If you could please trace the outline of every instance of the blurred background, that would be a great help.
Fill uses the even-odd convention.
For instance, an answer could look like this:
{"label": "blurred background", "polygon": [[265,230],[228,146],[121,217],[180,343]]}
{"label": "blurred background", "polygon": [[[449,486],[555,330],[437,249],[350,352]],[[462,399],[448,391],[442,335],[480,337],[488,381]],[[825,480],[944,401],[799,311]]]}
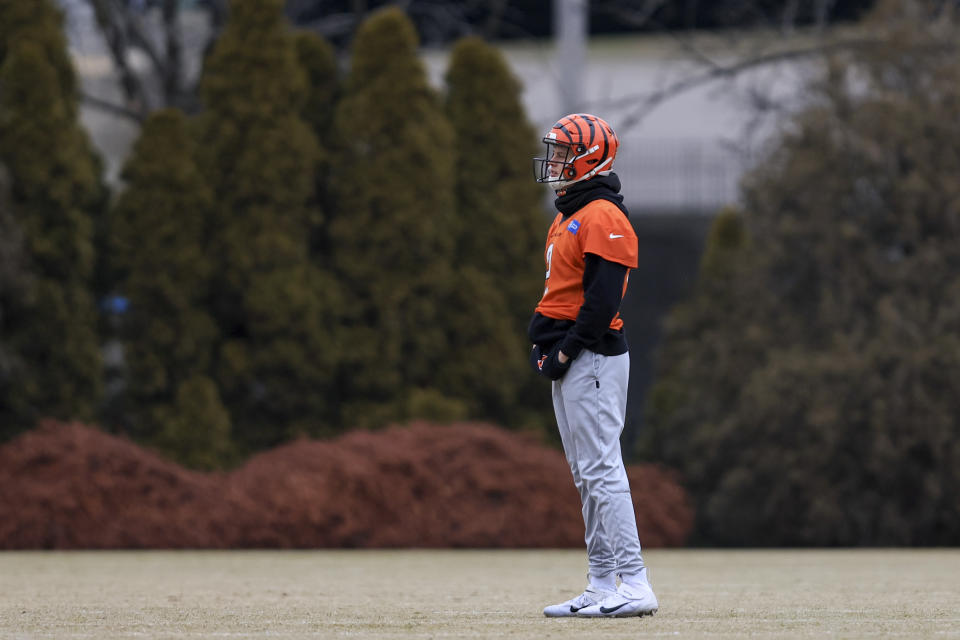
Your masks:
{"label": "blurred background", "polygon": [[[566,112],[589,111],[611,122],[622,143],[615,165],[640,243],[640,261],[621,309],[631,347],[631,387],[622,446],[626,460],[671,478],[660,496],[692,514],[669,544],[752,545],[954,545],[960,543],[960,236],[960,68],[957,2],[926,0],[501,0],[380,2],[361,0],[0,0],[0,436],[10,449],[46,419],[95,425],[191,470],[236,470],[260,452],[307,438],[324,440],[421,421],[440,426],[482,422],[557,449],[548,383],[528,371],[526,325],[542,289],[544,234],[553,216],[552,194],[533,182],[531,162],[544,132]],[[638,510],[668,510],[634,481]]]}

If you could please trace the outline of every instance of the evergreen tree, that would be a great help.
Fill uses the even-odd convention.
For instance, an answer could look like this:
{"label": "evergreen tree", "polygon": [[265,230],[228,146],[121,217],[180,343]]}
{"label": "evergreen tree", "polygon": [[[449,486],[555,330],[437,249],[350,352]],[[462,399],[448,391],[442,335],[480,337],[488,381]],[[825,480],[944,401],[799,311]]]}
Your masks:
{"label": "evergreen tree", "polygon": [[314,200],[307,206],[312,215],[310,239],[311,255],[317,265],[324,268],[328,267],[332,250],[324,219],[325,212],[330,211],[334,205],[330,184],[330,169],[339,156],[334,135],[333,121],[335,106],[341,90],[336,58],[333,47],[321,37],[311,32],[296,32],[295,41],[299,63],[306,73],[308,86],[302,114],[303,119],[309,123],[318,143],[318,153],[315,164],[315,185]]}
{"label": "evergreen tree", "polygon": [[449,335],[457,330],[446,304],[457,284],[453,270],[455,242],[460,235],[453,194],[453,133],[417,55],[417,37],[411,23],[399,9],[389,8],[376,12],[360,26],[354,41],[351,70],[335,116],[336,135],[343,147],[333,170],[332,183],[337,199],[336,215],[329,222],[336,272],[345,288],[343,325],[345,329],[340,396],[344,401],[342,419],[345,425],[380,425],[390,421],[419,416],[445,420],[466,415],[466,407],[458,398],[444,398],[440,370],[447,359],[461,356],[449,350]]}
{"label": "evergreen tree", "polygon": [[536,136],[523,111],[520,95],[521,88],[501,54],[478,38],[464,38],[454,47],[446,77],[448,89],[446,110],[455,131],[455,190],[458,215],[463,223],[455,252],[460,282],[450,307],[459,313],[450,339],[455,357],[444,363],[442,378],[446,392],[469,403],[471,413],[514,426],[545,417],[536,409],[549,409],[549,391],[529,372],[527,325],[543,286],[542,243],[549,220],[543,209],[543,188],[532,179],[529,162],[536,154]]}
{"label": "evergreen tree", "polygon": [[695,300],[677,314],[666,346],[665,368],[651,414],[663,459],[680,467],[699,501],[698,526],[703,540],[728,544],[762,545],[951,544],[960,536],[960,422],[960,401],[954,390],[960,371],[960,287],[960,187],[954,177],[960,169],[960,136],[955,125],[960,101],[960,54],[956,48],[958,25],[947,18],[925,23],[920,3],[882,2],[872,28],[881,45],[832,61],[823,79],[809,89],[814,103],[799,115],[745,185],[744,234],[715,231],[715,248],[725,236],[741,249],[728,252],[720,276],[707,281]]}
{"label": "evergreen tree", "polygon": [[309,262],[309,235],[311,230],[317,142],[302,114],[307,93],[306,76],[298,61],[295,43],[283,19],[281,0],[250,0],[233,4],[230,19],[207,62],[201,84],[205,110],[198,124],[201,169],[213,189],[215,206],[207,231],[207,250],[215,259],[212,282],[213,312],[221,338],[216,354],[215,370],[220,391],[232,420],[235,439],[244,450],[260,449],[302,432],[314,432],[329,424],[337,406],[330,389],[338,342],[333,314],[337,306],[336,282]]}
{"label": "evergreen tree", "polygon": [[155,441],[160,450],[172,458],[191,468],[209,470],[222,468],[236,457],[230,438],[231,424],[230,418],[220,399],[219,392],[215,383],[204,375],[183,380],[177,387],[174,402],[169,405],[159,405],[155,407],[153,421],[162,427]]}
{"label": "evergreen tree", "polygon": [[53,68],[58,94],[64,98],[63,108],[68,118],[75,118],[77,107],[75,96],[77,87],[75,74],[70,59],[62,26],[63,17],[52,0],[0,0],[0,65],[5,60],[14,46],[19,42],[29,42],[38,47],[41,57]]}
{"label": "evergreen tree", "polygon": [[[210,379],[213,350],[217,336],[215,323],[205,307],[209,294],[212,260],[204,248],[205,225],[213,207],[212,195],[197,170],[194,145],[187,132],[186,118],[176,110],[158,111],[147,120],[122,175],[128,186],[118,199],[112,213],[110,247],[119,280],[118,289],[129,300],[129,311],[123,316],[121,333],[127,367],[124,412],[129,432],[146,443],[162,438],[164,448],[181,462],[209,467],[229,463],[229,422]],[[211,412],[207,420],[197,412],[196,403],[187,402],[190,422],[179,411],[185,385],[190,389],[200,389]],[[177,448],[169,436],[170,430],[189,423],[192,447]]]}
{"label": "evergreen tree", "polygon": [[340,83],[335,52],[331,44],[313,32],[302,31],[295,34],[295,44],[298,62],[306,73],[307,83],[307,93],[303,105],[302,118],[311,125],[315,135],[324,149],[329,145],[332,134],[335,104],[340,92]]}
{"label": "evergreen tree", "polygon": [[22,246],[26,269],[30,272],[29,286],[21,296],[7,301],[0,340],[10,357],[0,387],[6,434],[30,427],[40,416],[91,420],[95,415],[102,389],[101,362],[96,330],[97,316],[91,291],[94,256],[92,233],[96,209],[103,197],[98,164],[85,134],[78,123],[75,83],[60,29],[60,14],[45,0],[0,4],[0,161],[7,167],[10,181],[9,203],[24,241]]}
{"label": "evergreen tree", "polygon": [[[6,400],[12,396],[11,384],[15,373],[23,369],[22,357],[10,340],[14,328],[11,321],[15,317],[32,285],[31,277],[26,264],[23,234],[12,209],[10,198],[11,181],[6,168],[0,165],[0,399]],[[6,403],[0,405],[0,441],[16,433],[23,427],[17,424],[17,416],[13,411],[14,407]]]}
{"label": "evergreen tree", "polygon": [[749,289],[751,273],[744,260],[750,248],[743,212],[730,208],[720,212],[714,220],[707,239],[694,296],[671,311],[665,327],[665,337],[658,356],[659,375],[647,401],[649,417],[637,445],[643,456],[677,465],[683,460],[692,462],[705,453],[693,450],[692,431],[711,433],[739,394],[743,374],[763,361],[771,335],[741,292]]}

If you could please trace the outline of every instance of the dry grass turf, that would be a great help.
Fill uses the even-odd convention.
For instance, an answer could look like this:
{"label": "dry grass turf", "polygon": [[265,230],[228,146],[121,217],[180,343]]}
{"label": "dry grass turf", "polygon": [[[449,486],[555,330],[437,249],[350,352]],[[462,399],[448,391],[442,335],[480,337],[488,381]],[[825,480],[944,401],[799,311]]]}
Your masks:
{"label": "dry grass turf", "polygon": [[580,551],[291,551],[187,552],[0,552],[0,638],[394,638],[604,638],[682,637],[695,638],[787,637],[808,638],[960,638],[960,550],[649,550],[645,555],[662,609],[653,617],[625,619],[547,619],[540,614],[543,605],[573,597],[585,584],[585,562]]}

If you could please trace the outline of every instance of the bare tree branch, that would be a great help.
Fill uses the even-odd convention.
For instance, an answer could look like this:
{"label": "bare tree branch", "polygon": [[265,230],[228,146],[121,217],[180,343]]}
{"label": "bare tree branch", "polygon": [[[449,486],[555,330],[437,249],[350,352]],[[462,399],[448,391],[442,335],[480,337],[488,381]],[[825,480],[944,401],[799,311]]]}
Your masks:
{"label": "bare tree branch", "polygon": [[180,100],[180,94],[182,82],[183,54],[183,46],[179,20],[179,0],[164,0],[162,8],[164,28],[166,41],[165,46],[166,59],[162,69],[162,85],[165,99],[168,104],[178,104]]}
{"label": "bare tree branch", "polygon": [[652,93],[627,95],[605,103],[601,106],[606,109],[631,108],[630,114],[620,121],[619,129],[626,130],[637,125],[655,108],[666,101],[694,88],[721,79],[734,77],[748,70],[782,62],[815,57],[843,51],[885,46],[883,41],[869,38],[864,38],[824,43],[808,47],[779,51],[750,57],[728,65],[713,65],[702,73],[684,78]]}
{"label": "bare tree branch", "polygon": [[640,7],[635,9],[622,2],[604,2],[595,7],[596,10],[606,13],[620,20],[624,24],[637,28],[648,27],[653,21],[653,17],[661,8],[667,4],[667,0],[643,0]]}
{"label": "bare tree branch", "polygon": [[132,11],[125,10],[121,5],[118,12],[123,21],[130,42],[146,54],[155,70],[160,71],[164,65],[163,57],[152,40],[143,22],[141,16]]}
{"label": "bare tree branch", "polygon": [[[198,102],[196,73],[190,73],[196,61],[186,57],[194,54],[202,58],[226,22],[227,0],[201,0],[196,4],[210,19],[206,28],[195,21],[185,23],[193,26],[193,30],[185,32],[183,0],[159,0],[146,6],[127,0],[82,0],[92,9],[97,27],[107,45],[129,111],[140,113],[142,118],[155,109],[174,105],[187,111],[195,109]],[[142,69],[131,64],[132,51],[142,52],[148,62]],[[101,100],[105,104],[113,103]]]}
{"label": "bare tree branch", "polygon": [[146,88],[140,78],[130,66],[127,57],[129,46],[125,31],[122,27],[112,4],[109,0],[89,0],[97,23],[102,32],[115,66],[120,76],[120,83],[128,103],[135,106],[132,110],[128,107],[124,108],[139,113],[141,117],[149,111],[149,106]]}
{"label": "bare tree branch", "polygon": [[84,104],[102,111],[123,117],[140,125],[145,119],[145,114],[133,109],[104,100],[80,90],[79,94],[81,99]]}

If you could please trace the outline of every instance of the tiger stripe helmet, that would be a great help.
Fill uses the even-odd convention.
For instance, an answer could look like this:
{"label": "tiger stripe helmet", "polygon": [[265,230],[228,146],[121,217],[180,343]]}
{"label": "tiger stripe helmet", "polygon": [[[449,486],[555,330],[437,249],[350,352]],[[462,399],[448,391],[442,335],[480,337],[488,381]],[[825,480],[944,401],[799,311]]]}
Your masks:
{"label": "tiger stripe helmet", "polygon": [[618,139],[610,124],[595,115],[579,113],[567,115],[559,120],[541,140],[547,145],[546,157],[534,159],[534,174],[537,182],[550,184],[556,192],[561,192],[571,185],[578,182],[588,180],[598,174],[610,171],[619,145]]}

